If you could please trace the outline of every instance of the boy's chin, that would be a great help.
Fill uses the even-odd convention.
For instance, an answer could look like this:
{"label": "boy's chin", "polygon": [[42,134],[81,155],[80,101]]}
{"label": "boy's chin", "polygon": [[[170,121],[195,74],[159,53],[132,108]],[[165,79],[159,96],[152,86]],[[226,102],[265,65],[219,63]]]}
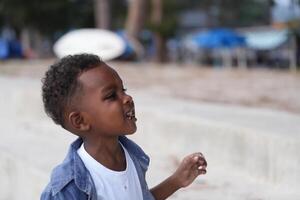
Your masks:
{"label": "boy's chin", "polygon": [[126,135],[131,135],[135,133],[137,129],[135,126],[135,128],[131,129],[133,130],[127,131]]}

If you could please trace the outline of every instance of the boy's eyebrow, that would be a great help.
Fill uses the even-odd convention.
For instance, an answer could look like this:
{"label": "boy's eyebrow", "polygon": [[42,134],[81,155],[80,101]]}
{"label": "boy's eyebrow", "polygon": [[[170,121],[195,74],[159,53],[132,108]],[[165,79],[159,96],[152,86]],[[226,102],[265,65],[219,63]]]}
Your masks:
{"label": "boy's eyebrow", "polygon": [[[117,89],[118,87],[118,86],[114,84],[111,84],[107,85],[103,87],[102,87],[101,91],[104,92],[105,92],[112,89]],[[121,84],[122,90],[124,87],[122,81]]]}
{"label": "boy's eyebrow", "polygon": [[104,92],[111,89],[115,89],[119,87],[119,83],[122,89],[123,87],[124,89],[124,85],[122,80],[119,80],[118,83],[109,83],[103,87],[102,87],[101,91]]}
{"label": "boy's eyebrow", "polygon": [[112,81],[114,82],[109,82],[106,84],[101,88],[101,92],[105,92],[112,89],[117,89],[119,86],[119,84],[122,88],[123,90],[124,86],[123,82],[120,78],[119,80],[116,81],[118,82]]}
{"label": "boy's eyebrow", "polygon": [[102,87],[101,91],[104,92],[105,92],[109,90],[114,89],[117,87],[114,85],[110,85],[112,84]]}

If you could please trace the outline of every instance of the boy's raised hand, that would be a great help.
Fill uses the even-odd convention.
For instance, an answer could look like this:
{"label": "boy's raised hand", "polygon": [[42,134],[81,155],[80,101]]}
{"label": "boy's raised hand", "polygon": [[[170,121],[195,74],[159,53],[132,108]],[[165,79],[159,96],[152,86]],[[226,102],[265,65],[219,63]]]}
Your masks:
{"label": "boy's raised hand", "polygon": [[202,153],[198,152],[187,156],[183,159],[179,166],[172,176],[174,181],[178,184],[179,187],[186,187],[192,183],[196,178],[198,176],[202,174],[206,174],[206,171],[207,163]]}
{"label": "boy's raised hand", "polygon": [[194,153],[184,158],[175,172],[169,177],[161,183],[150,190],[152,194],[156,200],[164,200],[166,199],[180,188],[185,187],[191,184],[196,178],[198,176],[201,174],[205,174],[206,172],[207,163],[202,153]]}

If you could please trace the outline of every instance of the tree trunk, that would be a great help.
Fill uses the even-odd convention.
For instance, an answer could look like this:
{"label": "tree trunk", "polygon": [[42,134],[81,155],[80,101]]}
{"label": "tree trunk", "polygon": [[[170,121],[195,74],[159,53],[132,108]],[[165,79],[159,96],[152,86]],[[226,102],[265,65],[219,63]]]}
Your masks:
{"label": "tree trunk", "polygon": [[297,52],[296,35],[292,35],[291,42],[290,40],[291,45],[290,43],[289,56],[289,65],[290,71],[295,72],[297,71]]}
{"label": "tree trunk", "polygon": [[296,37],[296,63],[298,70],[300,66],[300,37],[298,34]]}
{"label": "tree trunk", "polygon": [[29,28],[22,28],[20,37],[21,45],[23,49],[23,50],[25,53],[31,49],[30,34]]}
{"label": "tree trunk", "polygon": [[128,39],[133,47],[134,50],[137,58],[140,59],[144,56],[144,49],[142,45],[140,44],[139,39],[138,37],[140,32],[143,28],[145,22],[146,10],[146,0],[129,0],[127,17],[125,26],[127,39]]}
{"label": "tree trunk", "polygon": [[[155,31],[154,35],[155,54],[153,60],[160,63],[167,61],[167,54],[166,41],[159,31]],[[152,0],[152,4],[151,21],[155,26],[159,26],[162,22],[163,14],[163,8],[162,1],[160,0]]]}
{"label": "tree trunk", "polygon": [[142,29],[144,25],[145,19],[146,10],[145,5],[146,7],[146,1],[144,0],[129,0],[128,3],[129,3],[128,8],[128,12],[126,22],[126,31],[128,36],[135,39],[136,40],[138,39],[138,35]]}
{"label": "tree trunk", "polygon": [[110,29],[111,25],[110,7],[110,0],[94,0],[94,8],[95,24],[96,28],[105,29]]}
{"label": "tree trunk", "polygon": [[168,61],[167,60],[167,52],[166,43],[166,39],[161,36],[161,34],[157,33],[155,33],[154,36],[155,53],[153,60],[156,62],[161,63]]}

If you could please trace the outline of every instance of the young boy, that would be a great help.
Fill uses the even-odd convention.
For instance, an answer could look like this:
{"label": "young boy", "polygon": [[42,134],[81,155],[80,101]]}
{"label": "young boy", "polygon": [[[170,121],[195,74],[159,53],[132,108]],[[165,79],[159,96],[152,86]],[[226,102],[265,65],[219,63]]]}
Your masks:
{"label": "young boy", "polygon": [[145,180],[145,176],[149,163],[149,158],[137,144],[125,137],[136,132],[136,121],[134,103],[132,97],[127,94],[122,81],[117,72],[102,61],[97,56],[89,54],[80,54],[66,57],[50,67],[43,80],[42,93],[45,111],[54,121],[65,129],[79,137],[71,145],[67,156],[63,162],[53,170],[50,182],[41,195],[41,199],[80,200],[159,200],[167,198],[176,191],[191,184],[198,175],[206,173],[206,161],[201,153],[195,153],[185,157],[176,171],[168,178],[156,187],[149,189]]}

